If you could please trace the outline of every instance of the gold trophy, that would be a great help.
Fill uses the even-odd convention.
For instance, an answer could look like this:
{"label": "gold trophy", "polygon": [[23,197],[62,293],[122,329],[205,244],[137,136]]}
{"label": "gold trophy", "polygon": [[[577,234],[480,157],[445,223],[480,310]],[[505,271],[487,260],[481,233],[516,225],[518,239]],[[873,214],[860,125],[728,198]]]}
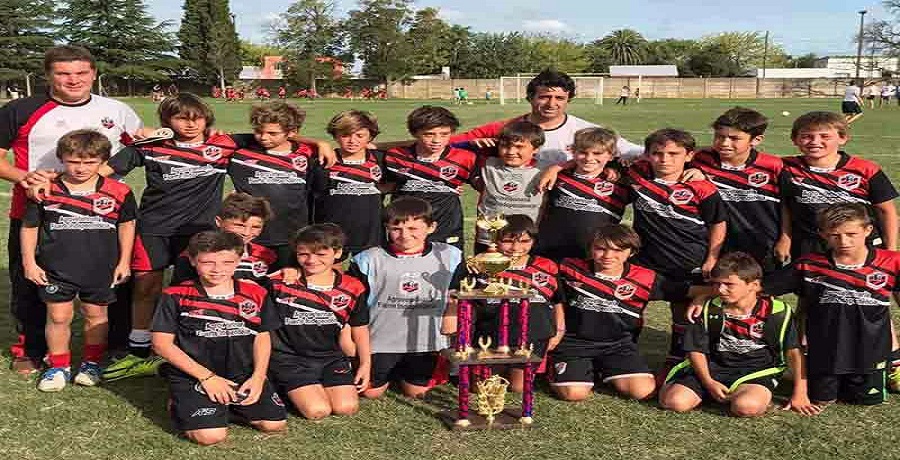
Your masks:
{"label": "gold trophy", "polygon": [[496,275],[507,269],[512,262],[510,258],[498,251],[495,239],[496,233],[508,224],[501,214],[490,218],[483,216],[476,221],[476,227],[491,233],[491,242],[487,251],[466,259],[467,270],[474,276],[468,277],[461,282],[461,292],[466,293],[473,293],[478,282],[477,275],[487,275],[487,286],[481,290],[486,294],[493,295],[502,295],[508,293],[512,286],[511,282],[498,279]]}

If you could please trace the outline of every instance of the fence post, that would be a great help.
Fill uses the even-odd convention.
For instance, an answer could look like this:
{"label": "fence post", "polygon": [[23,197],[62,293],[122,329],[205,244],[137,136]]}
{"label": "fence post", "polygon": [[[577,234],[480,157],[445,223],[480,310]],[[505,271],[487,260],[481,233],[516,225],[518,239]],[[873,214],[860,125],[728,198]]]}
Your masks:
{"label": "fence post", "polygon": [[729,80],[729,99],[732,99],[733,97],[734,83],[734,77],[731,77]]}
{"label": "fence post", "polygon": [[704,99],[708,97],[708,79],[704,77],[699,77],[702,79],[703,83],[703,97]]}

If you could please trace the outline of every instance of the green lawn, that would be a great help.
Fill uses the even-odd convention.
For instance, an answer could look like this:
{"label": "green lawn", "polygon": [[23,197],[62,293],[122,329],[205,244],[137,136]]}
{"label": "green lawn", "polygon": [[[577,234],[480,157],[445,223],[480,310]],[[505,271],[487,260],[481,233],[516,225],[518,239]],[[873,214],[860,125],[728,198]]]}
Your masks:
{"label": "green lawn", "polygon": [[[551,399],[543,385],[536,399],[536,430],[457,433],[446,430],[434,413],[454,405],[455,393],[452,387],[439,388],[427,402],[411,401],[391,393],[381,401],[364,401],[359,416],[312,423],[292,415],[286,435],[264,436],[246,428],[234,427],[228,442],[212,448],[199,448],[172,435],[165,409],[166,387],[160,378],[111,383],[99,388],[68,388],[60,394],[40,394],[33,383],[9,372],[7,352],[0,359],[0,439],[3,453],[10,459],[86,458],[121,459],[218,459],[223,457],[264,459],[449,458],[457,459],[532,458],[734,459],[803,458],[897,458],[897,396],[887,405],[865,408],[836,405],[812,420],[778,410],[759,420],[740,420],[723,416],[723,410],[713,405],[683,416],[664,412],[653,403],[635,403],[602,392],[584,403],[570,404]],[[644,100],[637,106],[598,106],[582,100],[570,107],[573,114],[617,129],[623,136],[638,143],[653,129],[671,125],[692,131],[703,145],[711,140],[709,123],[719,114],[736,103],[755,108],[773,117],[763,149],[782,155],[794,154],[788,136],[792,119],[805,111],[838,109],[838,100],[818,99],[746,100]],[[853,139],[846,150],[879,162],[896,183],[900,183],[896,125],[900,120],[900,107],[870,110],[852,128]],[[379,116],[385,140],[405,138],[405,115],[418,101],[330,101],[301,102],[309,114],[303,134],[324,137],[324,127],[332,115],[343,109],[364,108]],[[670,315],[663,304],[653,304],[640,344],[653,366],[662,362]],[[527,112],[527,105],[477,105],[452,108],[466,127]],[[217,102],[214,107],[220,129],[246,133],[249,103],[228,105]],[[129,99],[148,125],[156,125],[154,107],[148,100]],[[0,320],[0,342],[4,347],[13,340],[12,324],[6,314]],[[9,288],[4,264],[0,278],[0,298],[6,298]],[[144,181],[138,171],[128,181],[138,189]],[[0,237],[5,248],[7,219],[0,220]],[[467,193],[468,210],[473,209],[473,193]]]}

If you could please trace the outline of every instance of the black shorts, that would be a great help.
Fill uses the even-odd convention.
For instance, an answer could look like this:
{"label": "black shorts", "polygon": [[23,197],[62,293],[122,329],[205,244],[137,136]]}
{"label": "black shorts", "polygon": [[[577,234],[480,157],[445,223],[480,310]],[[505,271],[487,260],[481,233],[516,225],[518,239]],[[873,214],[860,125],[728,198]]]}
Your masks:
{"label": "black shorts", "polygon": [[138,234],[135,239],[131,265],[132,270],[137,271],[156,271],[163,270],[168,267],[175,264],[176,259],[187,247],[191,235],[158,236],[152,235]]}
{"label": "black shorts", "polygon": [[38,287],[38,295],[41,301],[45,303],[56,303],[69,302],[73,300],[77,297],[83,302],[98,305],[108,305],[116,301],[115,289],[109,286],[93,287],[79,287],[78,285],[57,279],[48,275],[48,285]]}
{"label": "black shorts", "polygon": [[197,380],[184,378],[179,376],[169,376],[170,394],[172,404],[170,412],[174,426],[181,431],[187,431],[212,428],[220,428],[228,426],[231,414],[246,421],[277,421],[286,419],[286,410],[283,402],[270,383],[267,380],[257,403],[247,406],[232,404],[223,405],[212,401],[205,393]]}
{"label": "black shorts", "polygon": [[862,113],[862,110],[858,102],[852,101],[843,101],[841,106],[843,114],[855,114]]}
{"label": "black shorts", "polygon": [[438,352],[420,352],[416,353],[373,353],[372,358],[372,365],[371,388],[381,387],[393,381],[402,381],[413,385],[431,387],[445,382],[447,378],[447,366],[443,365],[443,361],[440,357]]}
{"label": "black shorts", "polygon": [[887,399],[886,382],[886,374],[884,370],[863,374],[830,374],[808,375],[808,396],[814,402],[820,402],[841,401],[849,404],[864,405],[875,405],[884,403]]}
{"label": "black shorts", "polygon": [[327,357],[321,358],[303,357],[273,351],[270,361],[269,370],[269,377],[278,390],[284,394],[300,387],[311,385],[321,385],[325,387],[330,387],[346,385],[354,385],[355,372],[348,357],[342,356]]}
{"label": "black shorts", "polygon": [[[744,369],[728,369],[711,367],[710,370],[711,377],[715,380],[730,388],[735,382],[751,374],[763,370],[750,368]],[[707,399],[710,395],[697,376],[692,369],[687,369],[686,371],[674,377],[669,383],[682,385],[690,389],[702,399]],[[744,381],[740,384],[754,384],[763,386],[773,393],[778,384],[781,372],[778,372],[771,375],[762,376]]]}
{"label": "black shorts", "polygon": [[606,382],[619,378],[642,375],[653,376],[652,372],[643,357],[639,354],[637,344],[629,341],[612,347],[598,347],[594,351],[574,352],[570,349],[551,352],[549,362],[553,367],[548,367],[548,375],[552,386],[593,385],[598,381]]}

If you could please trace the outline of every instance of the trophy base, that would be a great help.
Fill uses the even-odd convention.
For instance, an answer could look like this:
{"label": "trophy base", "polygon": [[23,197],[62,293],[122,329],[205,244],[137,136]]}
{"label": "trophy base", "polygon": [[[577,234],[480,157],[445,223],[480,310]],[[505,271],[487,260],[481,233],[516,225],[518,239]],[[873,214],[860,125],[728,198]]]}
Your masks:
{"label": "trophy base", "polygon": [[470,413],[469,417],[464,421],[458,418],[458,410],[450,410],[439,412],[438,415],[442,422],[449,428],[454,431],[499,430],[504,430],[530,428],[534,428],[533,419],[528,422],[522,422],[521,417],[522,412],[520,408],[511,407],[494,416],[493,423],[488,424],[486,417],[475,413]]}
{"label": "trophy base", "polygon": [[543,361],[543,357],[535,354],[526,356],[511,354],[496,354],[491,351],[484,355],[481,351],[471,353],[462,358],[462,355],[457,355],[456,349],[448,348],[440,352],[447,360],[454,364],[463,365],[495,365],[532,364],[538,364]]}

